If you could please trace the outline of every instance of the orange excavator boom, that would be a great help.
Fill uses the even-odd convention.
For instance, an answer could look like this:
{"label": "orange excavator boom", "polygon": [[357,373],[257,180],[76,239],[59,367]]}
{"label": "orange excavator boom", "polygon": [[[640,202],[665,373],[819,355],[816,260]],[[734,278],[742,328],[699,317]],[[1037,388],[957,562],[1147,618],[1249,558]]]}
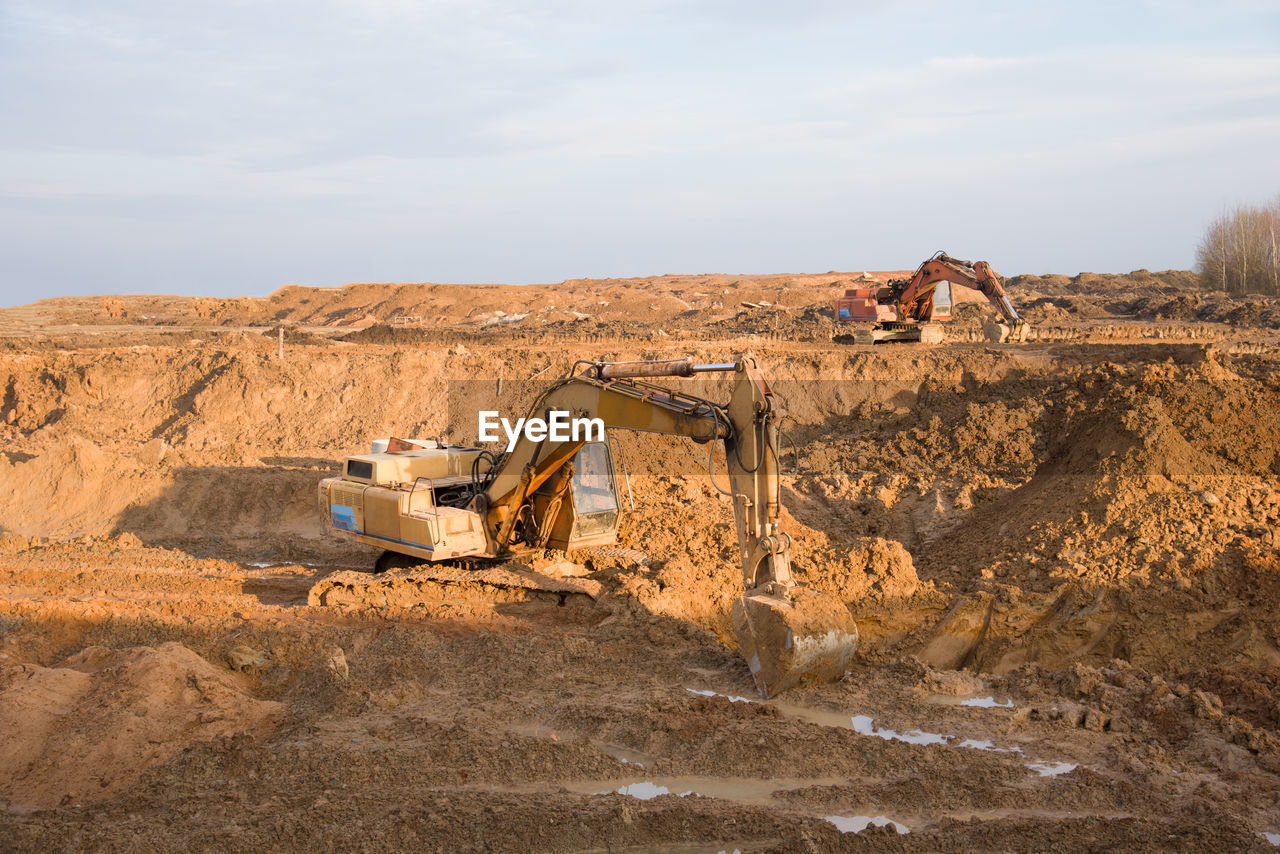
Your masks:
{"label": "orange excavator boom", "polygon": [[899,310],[902,317],[927,322],[933,315],[933,295],[939,284],[944,281],[977,290],[983,294],[1006,322],[1012,326],[1024,323],[1007,296],[1000,279],[985,260],[973,262],[954,258],[940,251],[920,265],[898,299]]}

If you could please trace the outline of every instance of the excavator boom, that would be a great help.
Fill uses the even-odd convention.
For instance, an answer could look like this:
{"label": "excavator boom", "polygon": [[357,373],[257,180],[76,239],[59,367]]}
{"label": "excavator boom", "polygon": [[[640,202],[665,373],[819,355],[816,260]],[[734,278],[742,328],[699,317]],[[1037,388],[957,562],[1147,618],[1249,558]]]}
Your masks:
{"label": "excavator boom", "polygon": [[982,293],[1005,321],[1012,326],[1024,323],[1007,297],[999,278],[985,261],[973,262],[954,258],[940,251],[920,266],[897,301],[902,315],[921,321],[929,321],[933,315],[932,297],[941,282],[947,282],[976,290]]}

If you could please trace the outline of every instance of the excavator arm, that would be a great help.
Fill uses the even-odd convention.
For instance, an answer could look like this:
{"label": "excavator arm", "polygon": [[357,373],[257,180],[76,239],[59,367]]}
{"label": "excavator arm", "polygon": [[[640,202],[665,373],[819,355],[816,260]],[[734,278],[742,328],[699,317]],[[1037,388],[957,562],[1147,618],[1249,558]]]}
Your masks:
{"label": "excavator arm", "polygon": [[[764,378],[751,360],[697,366],[687,359],[659,362],[588,363],[585,371],[560,381],[538,399],[529,415],[545,418],[552,411],[566,412],[576,418],[599,418],[607,428],[681,436],[702,444],[715,440],[723,442],[737,526],[744,585],[748,590],[766,582],[791,583],[786,536],[780,532],[778,421],[783,413]],[[569,465],[586,440],[585,434],[567,441],[532,441],[523,434],[509,454],[498,462],[481,500],[487,514],[488,528],[498,549],[505,548],[517,518],[539,488]],[[645,382],[641,378],[733,371],[737,378],[729,404],[724,405]]]}
{"label": "excavator arm", "polygon": [[[798,682],[839,678],[850,662],[856,645],[857,629],[844,605],[835,598],[796,585],[790,573],[789,538],[781,529],[779,423],[784,412],[753,360],[745,357],[732,363],[697,365],[688,358],[675,361],[592,363],[553,386],[534,405],[530,416],[544,417],[553,411],[570,413],[571,417],[599,418],[606,427],[687,437],[699,443],[723,442],[738,539],[743,592],[734,602],[732,617],[735,632],[761,693],[770,696]],[[472,509],[485,514],[492,549],[501,555],[538,488],[568,468],[586,439],[532,441],[523,435],[508,454],[499,459],[483,492],[472,501]],[[733,371],[736,380],[729,402],[723,405],[645,382],[647,378]],[[543,528],[551,521],[545,519],[536,527]]]}
{"label": "excavator arm", "polygon": [[985,261],[973,262],[954,258],[943,252],[939,252],[920,265],[898,298],[899,313],[902,317],[924,322],[931,320],[933,309],[933,294],[940,283],[944,281],[981,292],[988,300],[1010,328],[1010,337],[1014,340],[1025,340],[1026,325],[1006,295],[1000,279]]}

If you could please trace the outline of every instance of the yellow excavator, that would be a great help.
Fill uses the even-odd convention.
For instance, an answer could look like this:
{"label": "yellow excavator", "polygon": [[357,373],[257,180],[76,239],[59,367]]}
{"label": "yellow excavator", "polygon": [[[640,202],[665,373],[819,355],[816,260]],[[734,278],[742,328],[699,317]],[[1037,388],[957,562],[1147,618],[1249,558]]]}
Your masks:
{"label": "yellow excavator", "polygon": [[[845,673],[856,648],[857,628],[848,610],[838,598],[795,584],[789,562],[790,537],[780,530],[780,404],[751,357],[725,363],[695,364],[692,359],[627,362],[580,362],[538,398],[529,415],[553,423],[555,414],[587,423],[597,419],[603,427],[687,437],[698,443],[722,442],[737,529],[743,588],[730,610],[733,629],[761,695],[768,697],[796,684],[837,679]],[[569,435],[520,433],[500,455],[480,448],[431,443],[406,444],[344,458],[341,475],[320,482],[319,496],[328,529],[334,534],[386,550],[376,568],[450,561],[449,577],[465,582],[467,574],[532,551],[606,546],[617,541],[622,496],[607,437],[585,430]],[[656,377],[685,377],[714,372],[732,372],[736,380],[728,403],[722,404],[650,383]],[[314,604],[326,604],[323,582],[311,596]],[[540,580],[547,589],[557,589],[551,579]]]}

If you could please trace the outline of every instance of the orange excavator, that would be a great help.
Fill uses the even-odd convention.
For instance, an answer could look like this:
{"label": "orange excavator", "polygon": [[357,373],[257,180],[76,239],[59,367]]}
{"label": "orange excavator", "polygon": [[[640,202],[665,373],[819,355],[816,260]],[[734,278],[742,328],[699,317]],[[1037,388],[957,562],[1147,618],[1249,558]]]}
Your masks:
{"label": "orange excavator", "polygon": [[884,287],[848,289],[835,303],[836,323],[863,323],[871,326],[855,330],[852,334],[855,343],[878,343],[890,341],[912,341],[924,343],[940,343],[944,338],[940,322],[951,319],[953,304],[951,285],[975,289],[984,295],[1000,315],[1002,322],[989,324],[988,337],[998,341],[1026,341],[1029,329],[1008,298],[999,278],[985,261],[974,262],[957,259],[940,250],[920,265],[910,279],[891,280]]}

